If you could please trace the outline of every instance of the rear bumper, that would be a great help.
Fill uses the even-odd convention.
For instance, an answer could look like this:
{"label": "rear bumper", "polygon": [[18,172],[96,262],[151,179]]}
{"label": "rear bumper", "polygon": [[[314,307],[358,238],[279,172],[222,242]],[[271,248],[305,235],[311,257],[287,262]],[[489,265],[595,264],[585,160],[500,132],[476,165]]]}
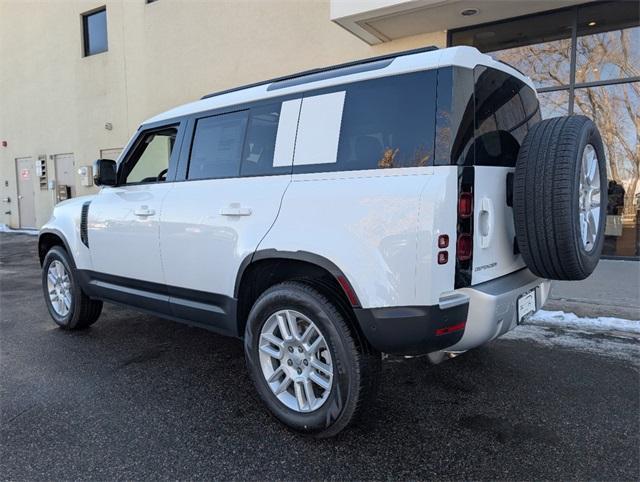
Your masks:
{"label": "rear bumper", "polygon": [[536,289],[536,309],[540,309],[548,297],[550,285],[550,281],[537,278],[527,268],[502,277],[468,288],[460,289],[440,299],[440,305],[362,309],[356,309],[355,313],[361,328],[370,343],[377,349],[386,353],[400,355],[419,355],[440,351],[461,352],[481,345],[505,333],[517,325],[517,299],[521,294]]}
{"label": "rear bumper", "polygon": [[459,289],[455,292],[469,297],[469,310],[465,330],[461,339],[446,350],[452,352],[468,350],[481,345],[506,333],[517,325],[517,299],[523,294],[531,290],[535,290],[536,304],[536,310],[541,309],[549,294],[551,282],[537,277],[526,268],[508,275],[468,288]]}

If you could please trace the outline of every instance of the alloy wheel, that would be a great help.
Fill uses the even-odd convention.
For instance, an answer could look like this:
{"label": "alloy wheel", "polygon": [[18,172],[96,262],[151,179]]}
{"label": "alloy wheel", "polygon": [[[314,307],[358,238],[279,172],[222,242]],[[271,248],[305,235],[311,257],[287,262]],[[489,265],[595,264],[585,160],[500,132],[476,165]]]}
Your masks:
{"label": "alloy wheel", "polygon": [[584,149],[581,162],[579,200],[579,219],[582,245],[587,252],[591,251],[594,247],[597,237],[601,220],[600,210],[601,198],[600,173],[598,160],[596,152],[592,145],[588,144]]}
{"label": "alloy wheel", "polygon": [[47,287],[50,301],[53,309],[57,315],[63,317],[67,315],[71,309],[72,301],[71,283],[69,275],[63,263],[58,260],[54,260],[48,267],[47,276]]}
{"label": "alloy wheel", "polygon": [[263,375],[274,395],[287,407],[298,412],[314,412],[328,399],[333,384],[333,363],[330,351],[326,341],[316,324],[303,314],[293,310],[280,310],[269,317],[263,326],[258,343],[260,362]]}

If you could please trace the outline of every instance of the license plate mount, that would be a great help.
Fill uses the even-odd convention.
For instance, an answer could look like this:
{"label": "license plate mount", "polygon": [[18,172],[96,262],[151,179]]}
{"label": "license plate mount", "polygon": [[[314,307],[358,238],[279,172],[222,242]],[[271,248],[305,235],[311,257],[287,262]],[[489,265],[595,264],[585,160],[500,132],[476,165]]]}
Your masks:
{"label": "license plate mount", "polygon": [[518,325],[524,321],[532,315],[536,310],[536,289],[527,292],[519,296],[517,302],[517,319]]}

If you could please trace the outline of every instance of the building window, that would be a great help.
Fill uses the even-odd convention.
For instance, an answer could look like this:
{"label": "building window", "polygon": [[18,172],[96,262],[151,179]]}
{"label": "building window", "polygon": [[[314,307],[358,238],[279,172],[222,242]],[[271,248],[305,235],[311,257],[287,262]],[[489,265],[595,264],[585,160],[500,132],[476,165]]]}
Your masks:
{"label": "building window", "polygon": [[608,256],[639,257],[640,250],[640,125],[637,121],[640,104],[640,15],[636,2],[606,2],[591,3],[566,9],[453,31],[449,33],[449,45],[471,45],[501,61],[507,62],[532,78],[537,88],[544,118],[570,114],[584,114],[593,119],[599,127],[605,146],[609,182],[604,254]]}
{"label": "building window", "polygon": [[84,56],[88,56],[108,51],[107,30],[107,19],[106,8],[82,15],[84,52]]}

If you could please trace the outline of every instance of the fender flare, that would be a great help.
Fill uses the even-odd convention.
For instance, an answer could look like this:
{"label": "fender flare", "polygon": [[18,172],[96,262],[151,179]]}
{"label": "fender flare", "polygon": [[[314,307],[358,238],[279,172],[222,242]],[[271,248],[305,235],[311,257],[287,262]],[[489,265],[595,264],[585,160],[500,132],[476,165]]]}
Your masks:
{"label": "fender flare", "polygon": [[[76,267],[75,262],[72,251],[68,242],[66,238],[62,232],[56,229],[52,228],[45,228],[39,231],[38,238],[38,256],[40,259],[40,245],[43,234],[51,234],[55,235],[60,238],[63,244],[65,249],[69,255],[70,261],[74,268]],[[42,260],[40,260],[40,261],[42,265]]]}
{"label": "fender flare", "polygon": [[[245,271],[252,263],[263,260],[270,259],[277,259],[301,261],[318,266],[329,272],[342,287],[353,306],[361,306],[353,287],[346,276],[335,263],[322,256],[306,251],[282,251],[275,249],[256,250],[254,253],[246,256],[240,265],[236,278],[234,289],[234,298],[238,298],[241,281]],[[356,303],[351,298],[350,292],[355,297]]]}

